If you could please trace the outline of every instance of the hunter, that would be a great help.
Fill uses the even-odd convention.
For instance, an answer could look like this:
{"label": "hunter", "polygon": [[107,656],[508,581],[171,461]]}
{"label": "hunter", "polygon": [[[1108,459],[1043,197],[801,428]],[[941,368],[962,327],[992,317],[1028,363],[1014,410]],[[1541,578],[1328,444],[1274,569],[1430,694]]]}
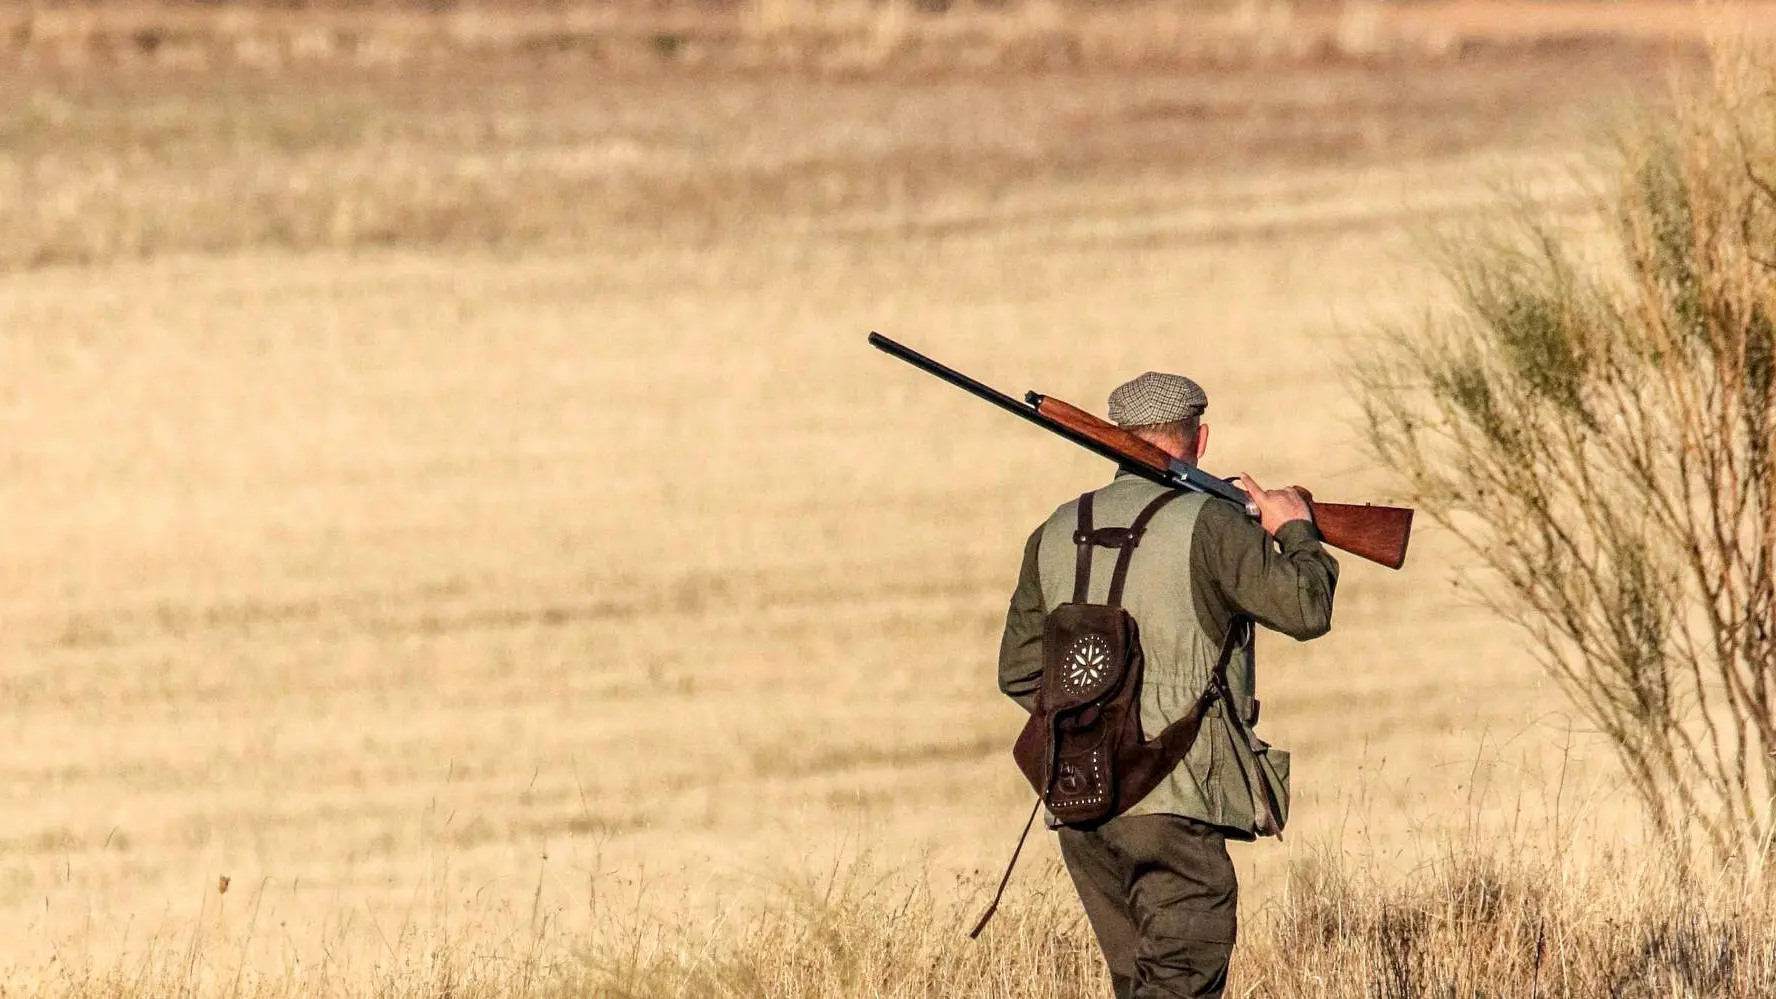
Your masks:
{"label": "hunter", "polygon": [[[1240,479],[1259,515],[1255,522],[1232,503],[1192,492],[1161,508],[1146,530],[1130,566],[1121,604],[1136,619],[1146,666],[1140,697],[1141,727],[1150,737],[1189,709],[1207,683],[1233,628],[1224,686],[1231,696],[1215,702],[1183,762],[1123,814],[1090,828],[1058,827],[1060,850],[1107,964],[1118,999],[1222,996],[1237,929],[1237,880],[1226,842],[1279,833],[1287,808],[1288,755],[1263,744],[1250,732],[1258,717],[1250,620],[1301,641],[1329,631],[1338,566],[1324,549],[1307,500],[1295,489],[1266,490],[1247,474]],[[1067,601],[1075,585],[1077,499],[1060,507],[1028,539],[1001,643],[999,688],[1029,712],[1042,679],[1044,622],[1048,611]],[[1208,442],[1207,396],[1197,383],[1183,376],[1149,372],[1117,388],[1108,398],[1110,420],[1184,463],[1196,464]],[[1125,470],[1093,495],[1096,524],[1125,526],[1165,488]],[[1114,552],[1091,555],[1091,600],[1103,601]],[[1226,699],[1244,718],[1229,720]]]}

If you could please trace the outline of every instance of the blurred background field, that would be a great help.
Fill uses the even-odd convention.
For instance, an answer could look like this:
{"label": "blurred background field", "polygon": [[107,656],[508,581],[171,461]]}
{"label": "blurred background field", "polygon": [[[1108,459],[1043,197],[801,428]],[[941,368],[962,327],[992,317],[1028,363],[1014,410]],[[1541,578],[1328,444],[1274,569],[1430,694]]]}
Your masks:
{"label": "blurred background field", "polygon": [[[1367,324],[1435,309],[1424,253],[1429,230],[1493,214],[1515,197],[1578,213],[1609,115],[1698,65],[1699,16],[1688,5],[1473,3],[882,7],[529,5],[10,5],[0,17],[0,700],[8,738],[0,760],[0,961],[17,982],[60,981],[145,959],[223,989],[239,967],[318,977],[454,955],[581,954],[616,914],[704,927],[855,858],[972,901],[1028,805],[1007,751],[1021,716],[992,686],[992,657],[1023,537],[1051,508],[1105,476],[1103,466],[865,348],[877,328],[1013,392],[1032,387],[1095,409],[1120,379],[1150,368],[1185,370],[1209,389],[1212,469],[1306,484],[1327,499],[1388,501],[1391,479],[1362,456],[1341,363]],[[1287,843],[1236,849],[1252,920],[1278,897],[1292,860],[1331,856],[1404,879],[1454,836],[1600,856],[1638,839],[1604,753],[1503,625],[1476,606],[1452,542],[1425,529],[1399,575],[1347,559],[1331,637],[1262,647],[1265,737],[1295,753],[1296,802]],[[1054,890],[1046,841],[1016,891]]]}
{"label": "blurred background field", "polygon": [[99,0],[85,3],[15,0],[0,22],[0,47],[30,67],[152,63],[205,71],[230,65],[279,70],[303,66],[383,67],[494,58],[595,67],[607,73],[642,74],[712,68],[832,73],[1000,73],[1008,71],[1241,65],[1254,60],[1321,63],[1350,59],[1453,59],[1492,48],[1572,49],[1602,42],[1664,45],[1694,42],[1701,32],[1691,4],[1654,0],[1185,0],[507,0]]}

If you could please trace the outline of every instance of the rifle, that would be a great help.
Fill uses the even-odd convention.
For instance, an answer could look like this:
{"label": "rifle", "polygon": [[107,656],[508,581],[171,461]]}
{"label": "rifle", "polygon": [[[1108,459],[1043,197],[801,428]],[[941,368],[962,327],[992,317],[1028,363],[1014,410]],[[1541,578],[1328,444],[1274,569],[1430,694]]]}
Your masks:
{"label": "rifle", "polygon": [[[1251,517],[1257,515],[1244,490],[1225,480],[1172,458],[1168,453],[1127,431],[1058,399],[1029,391],[1023,403],[876,332],[869,333],[870,345],[1072,442],[1162,486],[1199,492],[1237,505]],[[1404,565],[1414,510],[1400,507],[1327,503],[1316,501],[1303,489],[1325,543],[1394,570]]]}

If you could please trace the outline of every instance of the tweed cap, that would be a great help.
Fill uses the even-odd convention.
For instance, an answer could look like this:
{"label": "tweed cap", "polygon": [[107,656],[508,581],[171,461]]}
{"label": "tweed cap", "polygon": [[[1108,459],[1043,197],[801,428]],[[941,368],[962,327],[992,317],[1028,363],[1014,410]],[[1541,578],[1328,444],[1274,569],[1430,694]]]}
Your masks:
{"label": "tweed cap", "polygon": [[1200,416],[1207,407],[1206,393],[1195,381],[1179,375],[1155,372],[1147,372],[1117,387],[1109,396],[1108,413],[1111,421],[1123,427],[1143,426],[1186,420]]}

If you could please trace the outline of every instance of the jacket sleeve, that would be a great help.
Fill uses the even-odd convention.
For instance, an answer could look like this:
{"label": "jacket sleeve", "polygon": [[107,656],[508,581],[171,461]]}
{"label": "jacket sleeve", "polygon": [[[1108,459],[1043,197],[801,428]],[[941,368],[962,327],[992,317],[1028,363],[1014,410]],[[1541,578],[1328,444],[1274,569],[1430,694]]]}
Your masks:
{"label": "jacket sleeve", "polygon": [[1195,528],[1192,547],[1192,569],[1204,583],[1194,587],[1198,614],[1210,634],[1222,634],[1236,614],[1243,614],[1269,628],[1303,641],[1329,632],[1339,565],[1323,548],[1319,532],[1311,522],[1303,520],[1282,525],[1274,539],[1258,524],[1229,503],[1210,502],[1202,509]]}
{"label": "jacket sleeve", "polygon": [[1040,526],[1027,540],[1016,586],[1011,598],[999,655],[998,687],[1027,711],[1033,711],[1043,669],[1042,656],[1045,609],[1040,583],[1038,555],[1042,530]]}

